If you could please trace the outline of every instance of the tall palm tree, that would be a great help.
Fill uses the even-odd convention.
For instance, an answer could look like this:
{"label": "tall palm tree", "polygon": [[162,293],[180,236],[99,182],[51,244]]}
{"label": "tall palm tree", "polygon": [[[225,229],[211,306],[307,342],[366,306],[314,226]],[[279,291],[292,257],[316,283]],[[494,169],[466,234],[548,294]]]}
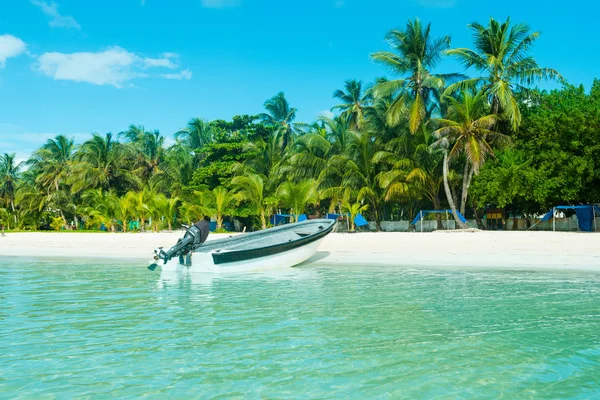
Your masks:
{"label": "tall palm tree", "polygon": [[441,92],[446,82],[458,79],[463,76],[455,74],[434,74],[430,71],[436,67],[444,53],[450,47],[450,37],[434,38],[431,34],[431,23],[424,27],[419,19],[409,20],[404,30],[391,30],[385,38],[395,52],[378,52],[371,55],[374,60],[384,65],[394,73],[400,75],[408,75],[407,77],[395,80],[387,81],[377,84],[375,88],[376,93],[385,96],[393,95],[394,99],[389,109],[387,116],[390,125],[396,125],[405,117],[408,121],[410,132],[414,134],[422,125],[426,118],[430,115],[435,104],[435,97],[434,92]]}
{"label": "tall palm tree", "polygon": [[114,140],[111,133],[107,133],[104,137],[98,134],[93,134],[91,139],[82,144],[76,156],[76,162],[73,167],[73,173],[71,178],[72,188],[72,192],[79,192],[91,188],[102,188],[109,190],[119,185],[124,186],[129,185],[138,186],[140,182],[131,169],[131,165],[127,165],[130,158],[126,156],[125,150],[120,143]]}
{"label": "tall palm tree", "polygon": [[182,195],[185,186],[188,185],[192,178],[194,170],[194,157],[186,146],[179,142],[166,150],[164,156],[160,158],[160,162],[149,180],[149,183],[161,191],[168,193],[172,196],[178,196]]}
{"label": "tall palm tree", "polygon": [[204,120],[199,118],[193,118],[188,123],[186,127],[175,133],[175,138],[180,141],[192,151],[198,150],[207,144],[212,143],[213,139],[213,130],[211,124]]}
{"label": "tall palm tree", "polygon": [[140,125],[135,125],[131,124],[126,131],[121,132],[117,135],[124,138],[128,141],[132,143],[142,143],[146,132],[144,126]]}
{"label": "tall palm tree", "polygon": [[15,196],[19,179],[19,175],[23,162],[16,163],[15,158],[15,153],[11,154],[5,153],[0,156],[0,197],[2,197],[6,203],[10,205],[13,215],[15,225],[17,222],[17,218],[15,208]]}
{"label": "tall palm tree", "polygon": [[441,127],[435,131],[434,135],[438,140],[433,147],[440,147],[452,146],[447,157],[449,161],[456,159],[460,154],[465,154],[465,160],[460,211],[464,214],[469,188],[473,175],[477,173],[488,157],[494,157],[493,144],[503,145],[509,142],[509,138],[505,135],[492,130],[497,120],[497,115],[488,113],[486,95],[483,91],[475,94],[465,90],[458,99],[452,97],[446,98],[450,103],[448,117],[444,119],[435,119],[434,122]]}
{"label": "tall palm tree", "polygon": [[334,91],[333,97],[342,101],[342,103],[333,107],[331,111],[338,110],[342,111],[341,117],[347,119],[352,129],[358,130],[363,128],[365,121],[365,108],[370,105],[371,97],[371,90],[364,90],[362,81],[352,80],[347,80],[344,85],[345,91],[339,90]]}
{"label": "tall palm tree", "polygon": [[537,32],[530,33],[529,25],[523,24],[512,25],[509,17],[503,24],[491,17],[486,27],[478,23],[473,23],[468,26],[473,32],[475,49],[459,48],[448,50],[447,54],[457,57],[466,68],[474,68],[483,73],[483,77],[467,79],[453,84],[447,88],[446,93],[461,91],[465,89],[481,88],[490,98],[493,114],[506,116],[514,131],[519,127],[521,120],[521,115],[515,92],[521,90],[526,90],[528,86],[542,79],[562,78],[556,70],[547,68],[541,68],[533,57],[529,55],[529,51],[541,34]]}
{"label": "tall palm tree", "polygon": [[157,129],[153,131],[146,131],[141,139],[141,144],[142,152],[141,157],[138,157],[136,164],[136,169],[135,171],[142,181],[147,182],[155,175],[159,173],[160,169],[159,167],[164,155],[164,147],[163,147],[165,139]]}
{"label": "tall palm tree", "polygon": [[297,124],[293,122],[296,117],[297,108],[291,108],[283,92],[280,92],[268,100],[263,104],[268,113],[263,113],[259,115],[263,123],[269,126],[277,127],[276,128],[277,141],[281,151],[282,152],[290,145],[292,144],[298,127],[303,124]]}
{"label": "tall palm tree", "polygon": [[36,183],[41,185],[47,192],[56,191],[60,190],[61,186],[66,185],[71,170],[75,147],[73,138],[70,139],[63,135],[59,135],[52,139],[48,139],[44,145],[34,153],[32,159],[28,162],[33,168],[37,169]]}

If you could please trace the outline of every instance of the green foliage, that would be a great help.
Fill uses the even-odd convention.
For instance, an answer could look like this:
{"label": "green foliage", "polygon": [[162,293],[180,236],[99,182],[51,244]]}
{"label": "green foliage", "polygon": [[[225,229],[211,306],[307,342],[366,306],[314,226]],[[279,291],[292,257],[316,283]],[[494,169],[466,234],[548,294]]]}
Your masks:
{"label": "green foliage", "polygon": [[58,231],[64,228],[64,222],[62,218],[60,217],[53,217],[50,225],[54,230]]}
{"label": "green foliage", "polygon": [[[332,95],[339,104],[332,108],[338,115],[323,115],[310,125],[295,121],[297,112],[282,91],[264,102],[265,112],[259,115],[238,115],[228,121],[193,118],[175,134],[176,143],[167,148],[163,134],[134,124],[119,134],[93,134],[78,147],[71,138],[60,135],[45,142],[24,165],[17,162],[14,154],[0,155],[0,223],[10,228],[33,229],[48,223],[68,229],[83,220],[88,228],[98,228],[102,223],[112,230],[176,228],[180,222],[190,224],[210,215],[220,228],[225,218],[235,216],[247,227],[267,228],[269,218],[277,209],[320,214],[330,211],[362,212],[377,224],[386,216],[414,216],[419,209],[495,205],[527,213],[537,213],[556,203],[599,202],[600,189],[600,82],[595,82],[589,94],[581,87],[567,86],[549,93],[541,93],[528,86],[541,79],[560,77],[555,70],[540,68],[529,51],[540,35],[522,24],[501,23],[492,18],[487,25],[472,24],[474,51],[467,48],[449,50],[450,35],[434,36],[430,25],[410,19],[403,29],[391,30],[386,39],[392,51],[374,53],[371,58],[389,69],[394,79],[378,78],[369,83],[351,79]],[[456,57],[481,75],[470,78],[457,73],[441,74],[435,71],[442,57],[449,55]]]}
{"label": "green foliage", "polygon": [[483,168],[479,177],[474,180],[472,191],[480,206],[491,204],[526,212],[539,212],[559,203],[596,202],[600,199],[600,132],[600,81],[595,81],[590,94],[586,94],[583,87],[566,86],[561,90],[539,94],[534,103],[524,109],[521,129],[514,137],[514,147],[499,154],[498,161]]}

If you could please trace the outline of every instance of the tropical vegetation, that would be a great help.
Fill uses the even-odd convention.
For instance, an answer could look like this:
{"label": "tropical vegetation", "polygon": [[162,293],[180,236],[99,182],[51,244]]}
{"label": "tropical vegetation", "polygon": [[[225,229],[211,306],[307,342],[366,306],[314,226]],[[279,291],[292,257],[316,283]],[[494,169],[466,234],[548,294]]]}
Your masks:
{"label": "tropical vegetation", "polygon": [[[454,47],[449,35],[439,35],[432,26],[415,19],[385,36],[390,49],[374,52],[370,57],[390,72],[390,78],[378,78],[369,83],[351,78],[332,94],[337,104],[330,113],[307,123],[296,121],[297,111],[282,92],[265,101],[263,114],[234,116],[231,121],[193,118],[173,135],[176,142],[168,146],[163,133],[133,124],[119,133],[93,134],[81,144],[62,134],[47,140],[29,159],[19,162],[13,154],[0,154],[0,224],[6,229],[103,229],[114,232],[170,230],[210,216],[219,230],[228,227],[233,218],[248,229],[268,228],[275,213],[323,215],[329,212],[350,214],[349,229],[354,230],[353,217],[361,213],[373,222],[372,229],[381,229],[383,220],[412,219],[420,209],[450,209],[459,226],[459,213],[479,218],[486,207],[503,207],[513,214],[534,215],[557,203],[599,202],[600,192],[600,81],[595,81],[589,93],[564,81],[556,70],[539,66],[530,49],[541,36],[526,25],[491,19],[486,24],[472,23],[473,47]],[[444,74],[437,69],[445,56],[457,59],[466,69]],[[548,92],[533,86],[541,80],[553,80],[562,86]]]}

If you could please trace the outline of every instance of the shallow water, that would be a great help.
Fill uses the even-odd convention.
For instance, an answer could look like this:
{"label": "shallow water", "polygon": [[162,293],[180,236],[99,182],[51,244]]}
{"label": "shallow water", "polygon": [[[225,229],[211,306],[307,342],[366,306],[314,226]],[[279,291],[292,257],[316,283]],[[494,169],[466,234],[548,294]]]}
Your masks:
{"label": "shallow water", "polygon": [[433,398],[437,397],[550,398],[598,398],[600,394],[600,275],[579,273],[413,270],[400,268],[308,267],[277,272],[220,277],[204,275],[164,275],[147,271],[143,266],[3,259],[0,278],[0,397],[44,398],[104,397],[195,398]]}

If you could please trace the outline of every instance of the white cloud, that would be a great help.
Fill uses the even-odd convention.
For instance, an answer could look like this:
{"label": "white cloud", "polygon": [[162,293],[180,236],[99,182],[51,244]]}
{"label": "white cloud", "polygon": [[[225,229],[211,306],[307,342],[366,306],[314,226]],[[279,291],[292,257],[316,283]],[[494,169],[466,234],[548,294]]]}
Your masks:
{"label": "white cloud", "polygon": [[146,68],[159,67],[173,69],[177,68],[178,64],[173,61],[178,61],[179,56],[175,53],[163,53],[160,58],[156,59],[152,58],[144,58],[143,60]]}
{"label": "white cloud", "polygon": [[[97,85],[111,85],[117,87],[123,87],[130,81],[137,78],[146,78],[154,76],[170,79],[187,79],[191,79],[191,71],[185,69],[180,74],[168,74],[154,75],[144,71],[155,68],[164,68],[173,69],[179,66],[172,60],[176,59],[174,53],[163,53],[160,58],[145,58],[119,47],[113,47],[97,52],[84,52],[67,54],[55,52],[42,54],[38,59],[36,69],[55,80],[62,80],[91,83]],[[181,75],[181,78],[176,78],[177,75]]]}
{"label": "white cloud", "polygon": [[42,0],[31,0],[31,3],[40,8],[42,12],[50,18],[49,25],[54,27],[69,28],[73,28],[79,30],[82,28],[77,21],[71,16],[65,16],[61,15],[58,11],[58,5],[53,1],[49,3]]}
{"label": "white cloud", "polygon": [[218,8],[235,7],[240,5],[241,4],[241,0],[201,0],[202,5],[207,8]]}
{"label": "white cloud", "polygon": [[163,74],[160,76],[166,79],[179,80],[190,80],[192,77],[192,71],[188,69],[184,69],[186,70],[183,70],[179,73]]}
{"label": "white cloud", "polygon": [[20,39],[14,36],[7,34],[3,35],[0,35],[0,68],[4,68],[7,58],[15,57],[25,52],[26,48],[26,44]]}

